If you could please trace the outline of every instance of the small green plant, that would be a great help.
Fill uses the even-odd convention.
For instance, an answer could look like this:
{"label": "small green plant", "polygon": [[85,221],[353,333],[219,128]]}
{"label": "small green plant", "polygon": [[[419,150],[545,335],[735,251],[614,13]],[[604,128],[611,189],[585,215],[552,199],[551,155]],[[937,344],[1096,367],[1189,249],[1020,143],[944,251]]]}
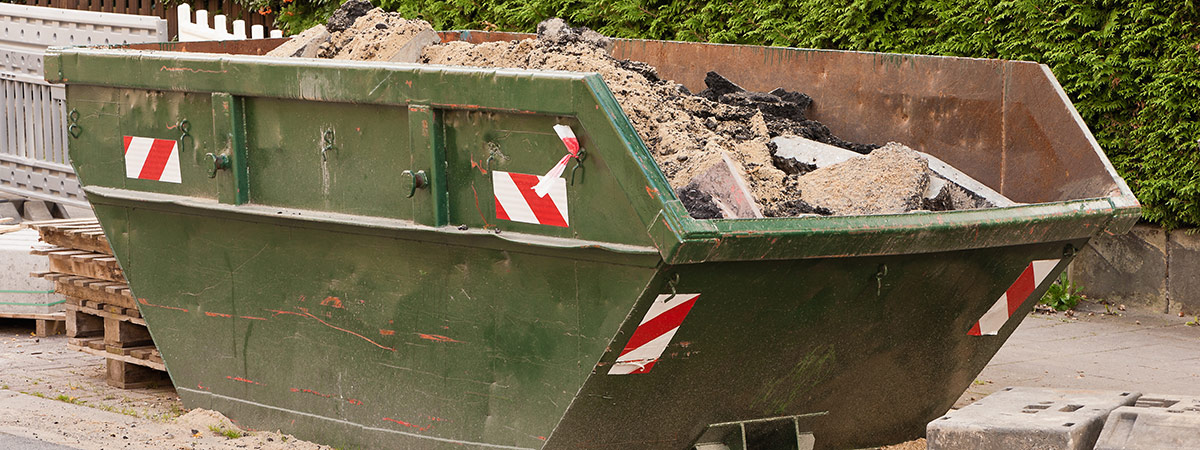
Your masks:
{"label": "small green plant", "polygon": [[79,397],[72,397],[65,394],[61,394],[54,398],[59,401],[67,403],[76,404],[82,404],[85,403],[77,398]]}
{"label": "small green plant", "polygon": [[188,411],[182,407],[180,403],[171,403],[169,407],[169,414],[174,417],[182,416]]}
{"label": "small green plant", "polygon": [[236,439],[244,436],[247,434],[242,432],[235,429],[226,429],[224,426],[210,425],[209,430],[219,435],[222,435],[229,439]]}
{"label": "small green plant", "polygon": [[1082,287],[1069,281],[1065,272],[1049,287],[1039,303],[1046,305],[1059,311],[1065,311],[1073,309],[1083,298],[1079,293]]}
{"label": "small green plant", "polygon": [[9,389],[9,385],[5,384],[6,385],[0,386],[0,389],[7,390]]}
{"label": "small green plant", "polygon": [[1198,316],[1194,316],[1193,320],[1190,321],[1185,323],[1186,326],[1200,326],[1200,315],[1196,315]]}
{"label": "small green plant", "polygon": [[131,408],[125,407],[116,407],[109,405],[104,405],[102,404],[94,406],[95,408],[110,412],[121,414],[137,418],[141,418],[142,417],[137,410]]}

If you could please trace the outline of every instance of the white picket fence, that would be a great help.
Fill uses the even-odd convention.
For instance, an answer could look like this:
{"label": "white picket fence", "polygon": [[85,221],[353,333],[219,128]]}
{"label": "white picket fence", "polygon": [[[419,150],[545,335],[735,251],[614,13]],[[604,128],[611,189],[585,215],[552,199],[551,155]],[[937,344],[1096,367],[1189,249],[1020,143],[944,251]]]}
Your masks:
{"label": "white picket fence", "polygon": [[[246,24],[244,20],[233,20],[231,31],[226,15],[217,15],[213,17],[212,24],[210,26],[208,11],[204,10],[197,10],[193,12],[189,4],[180,4],[177,9],[178,19],[178,40],[182,42],[191,41],[261,39],[265,37],[263,25],[253,25],[247,34]],[[269,38],[283,38],[281,30],[269,30]]]}

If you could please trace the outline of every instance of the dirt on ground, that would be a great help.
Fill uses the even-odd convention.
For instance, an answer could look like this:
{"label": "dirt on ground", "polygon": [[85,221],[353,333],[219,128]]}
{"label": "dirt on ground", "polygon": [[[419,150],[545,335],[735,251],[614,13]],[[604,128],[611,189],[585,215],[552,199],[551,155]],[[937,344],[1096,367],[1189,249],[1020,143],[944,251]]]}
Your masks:
{"label": "dirt on ground", "polygon": [[[837,215],[899,213],[936,206],[944,210],[955,206],[949,199],[934,203],[913,201],[909,191],[891,192],[875,182],[906,175],[896,172],[921,165],[908,157],[916,153],[900,151],[895,143],[885,157],[867,158],[825,172],[789,173],[786,163],[774,159],[772,137],[784,135],[799,136],[867,155],[880,146],[841,140],[823,124],[806,118],[814,100],[804,94],[780,88],[769,92],[750,92],[712,71],[705,76],[706,90],[694,94],[682,85],[659,77],[655,68],[642,62],[612,58],[612,40],[587,28],[573,28],[557,17],[538,24],[538,38],[477,44],[455,41],[424,46],[417,63],[494,68],[510,68],[598,73],[609,87],[664,174],[695,218],[721,217],[710,196],[703,192],[684,192],[691,181],[728,155],[765,217],[786,217],[807,214]],[[427,22],[408,19],[377,9],[364,10],[364,0],[351,0],[325,25],[333,35],[321,48],[321,58],[390,61],[390,47],[406,45],[414,35],[432,30]],[[864,198],[877,198],[885,194],[889,200],[859,208],[851,207]],[[859,169],[883,171],[878,173],[857,173]]]}

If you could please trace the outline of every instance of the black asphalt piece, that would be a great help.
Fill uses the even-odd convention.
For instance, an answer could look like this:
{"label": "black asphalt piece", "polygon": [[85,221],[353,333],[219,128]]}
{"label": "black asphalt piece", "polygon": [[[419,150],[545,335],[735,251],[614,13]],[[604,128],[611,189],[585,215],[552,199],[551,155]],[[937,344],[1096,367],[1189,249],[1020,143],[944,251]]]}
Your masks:
{"label": "black asphalt piece", "polygon": [[352,26],[357,19],[367,14],[367,12],[375,7],[367,0],[348,0],[339,7],[330,17],[326,25],[327,30],[331,33],[345,30]]}
{"label": "black asphalt piece", "polygon": [[696,95],[715,102],[736,107],[733,111],[727,111],[716,119],[723,121],[744,120],[752,116],[756,109],[762,112],[771,138],[781,135],[795,135],[843,148],[862,154],[868,154],[880,146],[873,144],[863,144],[851,142],[837,137],[822,123],[807,118],[806,114],[813,104],[813,100],[805,94],[777,88],[767,93],[748,91],[717,73],[711,71],[706,74],[705,81],[707,88]]}
{"label": "black asphalt piece", "polygon": [[677,190],[677,195],[691,217],[698,219],[716,219],[723,218],[723,213],[714,201],[711,195],[703,192],[693,185],[689,185],[685,187]]}
{"label": "black asphalt piece", "polygon": [[17,436],[0,432],[0,449],[13,450],[79,450],[78,448],[65,446]]}

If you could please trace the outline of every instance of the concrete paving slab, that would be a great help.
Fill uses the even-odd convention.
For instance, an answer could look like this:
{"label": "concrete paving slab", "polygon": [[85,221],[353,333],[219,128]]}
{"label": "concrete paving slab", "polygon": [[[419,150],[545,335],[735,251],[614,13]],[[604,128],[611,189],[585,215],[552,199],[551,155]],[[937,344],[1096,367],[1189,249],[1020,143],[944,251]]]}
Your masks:
{"label": "concrete paving slab", "polygon": [[1200,448],[1200,397],[1188,397],[1164,395],[1142,396],[1135,405],[1117,408],[1109,415],[1094,450],[1147,450],[1192,449]]}
{"label": "concrete paving slab", "polygon": [[1110,412],[1119,407],[1132,405],[1141,394],[1137,392],[1116,390],[1112,391],[1014,387],[1007,388],[929,423],[927,430],[927,448],[931,450],[984,450],[1023,449],[1088,450],[1092,449]]}

